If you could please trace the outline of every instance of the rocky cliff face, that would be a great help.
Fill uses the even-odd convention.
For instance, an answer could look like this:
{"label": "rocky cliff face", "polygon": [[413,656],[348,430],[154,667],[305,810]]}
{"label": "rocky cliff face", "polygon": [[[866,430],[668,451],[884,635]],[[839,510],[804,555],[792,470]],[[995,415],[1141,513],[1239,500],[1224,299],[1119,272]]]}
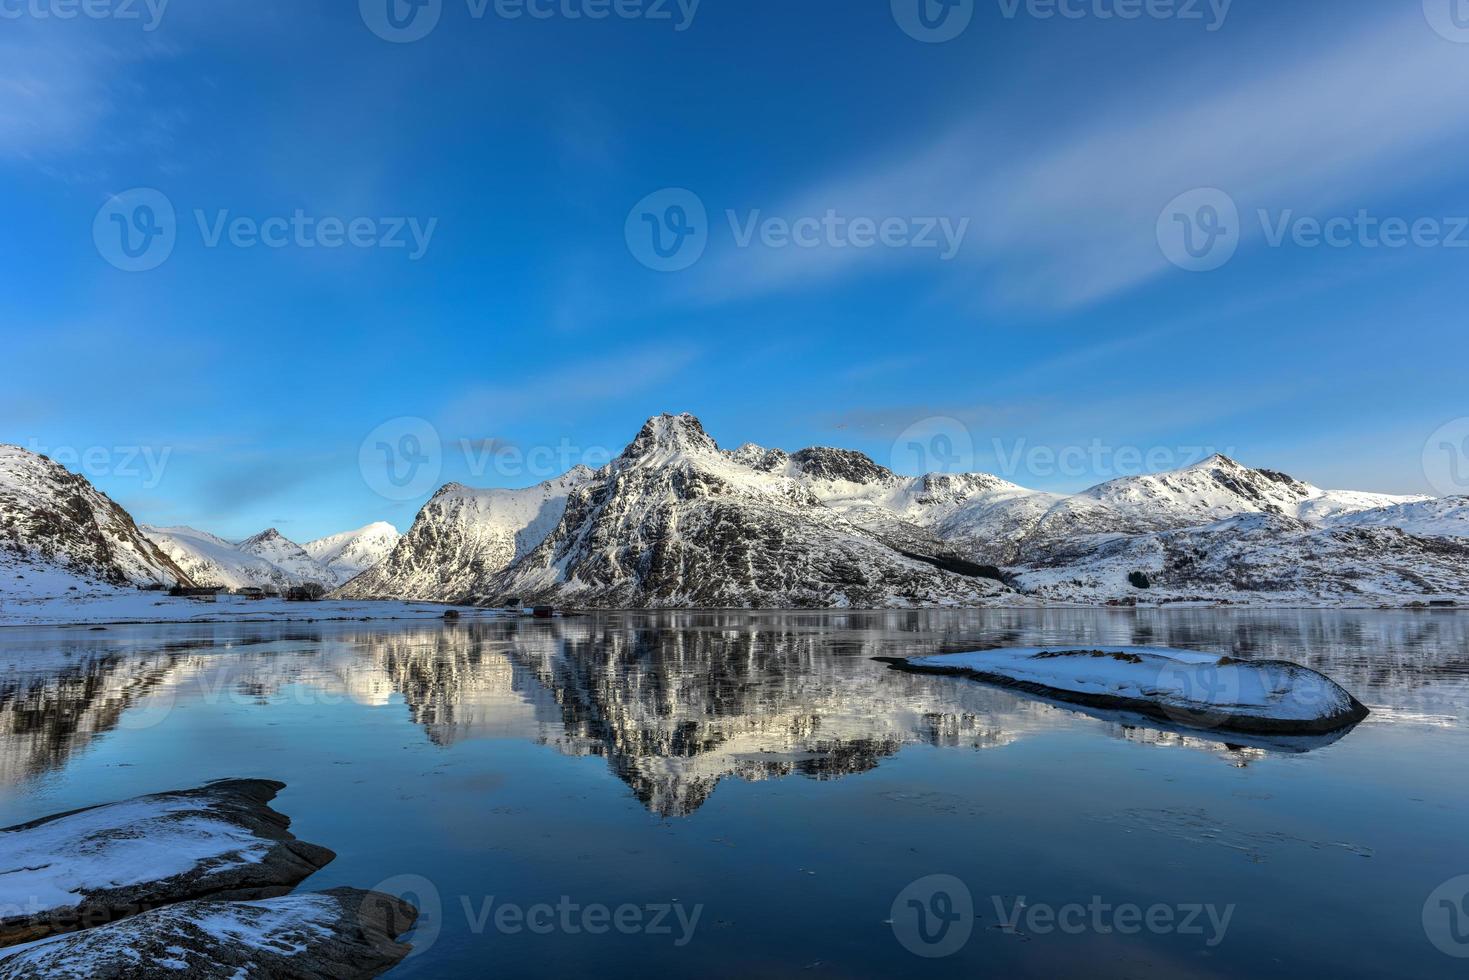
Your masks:
{"label": "rocky cliff face", "polygon": [[[509,598],[601,606],[824,607],[968,604],[986,601],[1008,590],[977,567],[945,566],[948,556],[906,551],[824,505],[808,483],[796,476],[749,466],[736,455],[724,455],[692,415],[650,419],[623,454],[570,495],[563,518],[540,545],[486,584],[490,602]],[[823,471],[857,463],[854,459],[820,460]]]}
{"label": "rocky cliff face", "polygon": [[69,573],[117,585],[161,585],[192,584],[186,573],[143,534],[126,511],[84,479],[45,457],[15,446],[0,446],[0,562],[17,567],[30,564],[58,567]]}

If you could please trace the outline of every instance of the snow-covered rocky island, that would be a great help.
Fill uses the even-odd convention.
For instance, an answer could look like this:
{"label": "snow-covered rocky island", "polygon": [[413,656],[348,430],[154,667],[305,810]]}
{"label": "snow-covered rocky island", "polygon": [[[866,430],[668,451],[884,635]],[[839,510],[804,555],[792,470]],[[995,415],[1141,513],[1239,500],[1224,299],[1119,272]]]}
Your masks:
{"label": "snow-covered rocky island", "polygon": [[417,912],[398,898],[350,888],[312,894],[289,894],[296,885],[336,858],[328,848],[301,841],[289,832],[290,819],[268,806],[285,784],[261,779],[235,779],[52,815],[0,831],[0,948],[0,978],[109,976],[119,978],[179,975],[204,978],[261,977],[372,977],[397,964],[412,948],[396,940],[413,925]]}
{"label": "snow-covered rocky island", "polygon": [[881,658],[896,669],[912,672],[963,676],[1068,703],[1134,713],[1189,727],[1269,735],[1313,735],[1334,732],[1359,722],[1370,713],[1356,698],[1325,675],[1295,663],[1279,660],[1243,660],[1200,652],[1154,647],[1103,647],[1009,648],[904,659]]}

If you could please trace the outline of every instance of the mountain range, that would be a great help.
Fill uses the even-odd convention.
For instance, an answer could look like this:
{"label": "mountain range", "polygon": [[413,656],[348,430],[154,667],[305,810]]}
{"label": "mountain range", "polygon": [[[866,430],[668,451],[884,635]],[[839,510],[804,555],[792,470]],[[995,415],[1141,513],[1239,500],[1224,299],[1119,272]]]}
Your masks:
{"label": "mountain range", "polygon": [[987,474],[899,475],[850,449],[814,448],[792,453],[750,444],[724,451],[689,414],[651,418],[620,456],[599,470],[577,467],[560,477],[521,491],[446,485],[424,506],[406,535],[384,523],[298,545],[272,529],[237,543],[188,528],[138,528],[127,514],[79,476],[15,446],[0,449],[0,545],[16,560],[50,563],[112,583],[170,582],[271,587],[317,582],[350,599],[415,599],[495,605],[550,604],[568,607],[888,607],[1212,601],[1270,604],[1398,605],[1469,597],[1469,497],[1431,498],[1321,489],[1273,470],[1250,468],[1221,455],[1177,471],[1116,479],[1071,496],[1034,491]]}

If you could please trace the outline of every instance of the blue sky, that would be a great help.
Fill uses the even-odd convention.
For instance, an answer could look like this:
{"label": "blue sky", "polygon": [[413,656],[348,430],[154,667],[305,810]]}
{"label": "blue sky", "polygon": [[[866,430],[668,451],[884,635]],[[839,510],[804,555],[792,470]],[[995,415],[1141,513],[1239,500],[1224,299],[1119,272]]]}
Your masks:
{"label": "blue sky", "polygon": [[[429,0],[438,23],[418,41],[384,40],[386,5],[222,0],[131,1],[107,17],[57,18],[62,0],[7,0],[0,29],[0,258],[6,270],[0,305],[8,367],[0,394],[0,437],[69,460],[143,520],[244,536],[270,524],[300,540],[384,518],[406,528],[432,487],[385,485],[371,470],[378,448],[430,450],[403,437],[429,432],[439,445],[419,483],[525,486],[584,456],[595,466],[658,411],[693,411],[722,444],[843,445],[912,471],[921,445],[945,468],[979,468],[1040,489],[1068,490],[1215,449],[1331,487],[1427,492],[1424,449],[1440,426],[1465,416],[1466,287],[1469,212],[1469,10],[1456,22],[1448,1],[1172,4],[1123,20],[1117,0],[1068,0],[1066,18],[1040,0],[959,0],[952,40],[928,44],[908,0],[711,0],[592,20],[599,0],[560,0],[514,20],[470,0]],[[129,272],[118,235],[157,228],[137,206],[163,200],[177,218],[155,268]],[[1224,229],[1205,271],[1190,271],[1178,235]],[[1373,230],[1389,219],[1417,228],[1416,241],[1387,248]],[[650,249],[655,228],[683,248],[661,261]],[[1335,245],[1314,240],[1311,223],[1335,220]]]}

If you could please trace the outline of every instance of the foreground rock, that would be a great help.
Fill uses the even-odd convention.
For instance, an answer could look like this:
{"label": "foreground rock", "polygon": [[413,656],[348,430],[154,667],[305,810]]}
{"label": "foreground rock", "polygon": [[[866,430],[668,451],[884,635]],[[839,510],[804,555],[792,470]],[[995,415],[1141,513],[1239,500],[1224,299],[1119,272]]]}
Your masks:
{"label": "foreground rock", "polygon": [[376,977],[409,954],[412,947],[396,940],[413,925],[417,914],[411,905],[390,895],[342,887],[318,894],[300,894],[254,902],[188,902],[152,911],[81,933],[45,940],[0,959],[0,980],[55,978],[126,980],[175,976],[201,980],[230,980],[241,977],[263,980]]}
{"label": "foreground rock", "polygon": [[290,819],[267,805],[286,784],[266,780],[223,780],[195,789],[158,794],[79,810],[0,830],[0,946],[98,926],[166,904],[200,898],[244,900],[281,896],[335,857],[332,850],[297,840],[288,830]]}
{"label": "foreground rock", "polygon": [[900,660],[880,658],[894,668],[912,672],[965,676],[1070,703],[1132,712],[1188,726],[1258,734],[1305,735],[1331,733],[1361,721],[1370,712],[1349,693],[1321,673],[1291,662],[1272,660],[1241,661],[1212,654],[1162,648],[1114,647],[1072,649],[1059,647],[1002,649]]}

